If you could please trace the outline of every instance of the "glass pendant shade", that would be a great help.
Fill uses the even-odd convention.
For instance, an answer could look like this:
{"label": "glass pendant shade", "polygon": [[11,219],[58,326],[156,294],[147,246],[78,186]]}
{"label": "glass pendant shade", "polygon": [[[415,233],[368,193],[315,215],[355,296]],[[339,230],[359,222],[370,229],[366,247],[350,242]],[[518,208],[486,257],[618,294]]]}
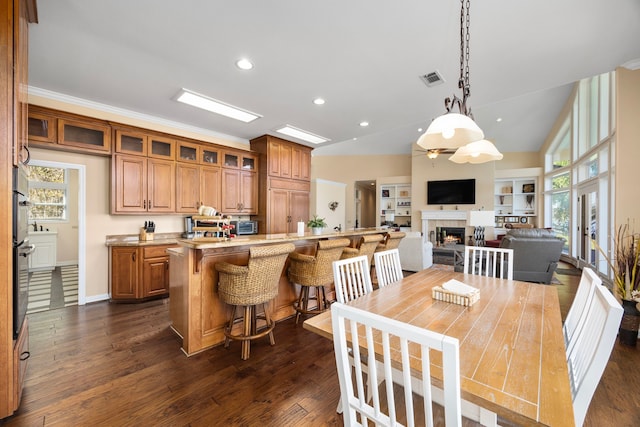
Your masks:
{"label": "glass pendant shade", "polygon": [[484,138],[484,133],[474,121],[470,117],[457,113],[448,113],[434,119],[424,134],[418,139],[417,144],[427,150],[433,149],[454,148],[459,148],[473,141],[477,141]]}
{"label": "glass pendant shade", "polygon": [[476,164],[488,162],[489,161],[500,160],[504,157],[497,149],[493,143],[483,139],[478,141],[472,142],[458,149],[449,159],[450,160],[456,163],[469,163]]}

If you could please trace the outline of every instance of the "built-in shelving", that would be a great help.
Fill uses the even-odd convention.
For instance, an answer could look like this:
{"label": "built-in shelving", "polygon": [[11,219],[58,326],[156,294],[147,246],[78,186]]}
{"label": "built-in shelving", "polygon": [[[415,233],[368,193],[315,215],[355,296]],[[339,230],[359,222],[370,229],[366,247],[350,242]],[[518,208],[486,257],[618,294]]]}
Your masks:
{"label": "built-in shelving", "polygon": [[537,177],[521,177],[516,178],[499,178],[494,181],[494,207],[496,218],[496,229],[504,229],[508,223],[532,223],[535,227],[537,220]]}
{"label": "built-in shelving", "polygon": [[380,186],[380,224],[387,224],[390,222],[393,224],[403,225],[410,224],[412,211],[411,206],[411,184],[386,184]]}

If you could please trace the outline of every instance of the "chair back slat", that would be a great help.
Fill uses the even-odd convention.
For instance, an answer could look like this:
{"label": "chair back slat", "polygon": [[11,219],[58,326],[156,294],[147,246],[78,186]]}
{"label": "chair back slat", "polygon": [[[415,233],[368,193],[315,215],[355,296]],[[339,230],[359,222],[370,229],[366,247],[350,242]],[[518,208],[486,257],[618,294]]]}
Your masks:
{"label": "chair back slat", "polygon": [[472,246],[465,246],[465,253],[463,271],[467,274],[472,274],[513,280],[513,249]]}
{"label": "chair back slat", "polygon": [[603,286],[595,286],[593,296],[588,307],[585,322],[578,330],[574,339],[575,343],[567,355],[567,360],[573,398],[574,415],[576,427],[582,425],[595,390],[600,380],[608,361],[617,335],[623,313],[623,309],[608,289]]}
{"label": "chair back slat", "polygon": [[374,253],[374,260],[376,276],[379,287],[383,287],[391,283],[398,281],[403,278],[401,263],[398,249],[389,249],[391,250],[382,251]]}
{"label": "chair back slat", "polygon": [[350,301],[373,291],[369,263],[367,256],[361,254],[361,256],[339,260],[333,262],[333,270],[336,295],[337,301],[342,303]]}
{"label": "chair back slat", "polygon": [[601,285],[602,281],[592,269],[585,267],[582,272],[581,278],[573,301],[565,319],[563,326],[563,333],[565,341],[565,345],[567,354],[571,352],[573,346],[579,329],[583,326],[586,320],[588,309],[594,294],[595,287]]}
{"label": "chair back slat", "polygon": [[[370,419],[377,425],[401,425],[400,421],[411,427],[424,415],[425,425],[434,425],[431,396],[430,351],[441,352],[443,364],[444,406],[446,426],[462,426],[460,387],[459,344],[457,339],[340,303],[334,303],[331,308],[335,355],[340,387],[345,426],[366,425]],[[365,376],[361,373],[366,366],[375,366],[379,368],[368,370],[371,384],[386,383],[384,396],[374,387],[370,397],[365,395]],[[403,384],[399,393],[394,387],[393,372],[398,370],[402,372]],[[423,401],[421,406],[414,407],[414,399]],[[367,359],[366,364],[361,361],[363,356]],[[412,382],[417,375],[420,381]],[[352,348],[353,358],[349,358]]]}

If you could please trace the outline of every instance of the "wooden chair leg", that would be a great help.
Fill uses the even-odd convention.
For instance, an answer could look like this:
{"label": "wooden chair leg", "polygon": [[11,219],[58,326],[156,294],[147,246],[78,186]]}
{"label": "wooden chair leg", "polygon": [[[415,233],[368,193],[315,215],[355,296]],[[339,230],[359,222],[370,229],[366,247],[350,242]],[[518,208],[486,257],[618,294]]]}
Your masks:
{"label": "wooden chair leg", "polygon": [[225,335],[225,338],[224,347],[227,348],[229,347],[230,340],[229,336],[231,333],[235,319],[236,312],[237,306],[233,305],[232,307],[231,305],[231,314],[230,318]]}
{"label": "wooden chair leg", "polygon": [[[272,323],[272,321],[267,308],[267,304],[263,304],[263,309],[266,323],[267,327],[271,327]],[[270,331],[268,335],[269,335],[270,344],[271,346],[275,345],[275,339],[273,333],[273,331]]]}
{"label": "wooden chair leg", "polygon": [[[249,336],[251,333],[252,323],[252,311],[255,306],[244,306],[244,319],[243,332],[244,336]],[[242,340],[242,344],[241,355],[242,360],[247,360],[250,355],[250,340],[246,339]]]}

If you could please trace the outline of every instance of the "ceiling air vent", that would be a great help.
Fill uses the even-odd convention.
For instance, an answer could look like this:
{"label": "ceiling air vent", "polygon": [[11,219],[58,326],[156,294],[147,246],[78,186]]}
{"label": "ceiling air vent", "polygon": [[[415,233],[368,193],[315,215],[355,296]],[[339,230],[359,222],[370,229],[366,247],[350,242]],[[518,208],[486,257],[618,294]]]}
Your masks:
{"label": "ceiling air vent", "polygon": [[420,79],[429,87],[431,87],[444,83],[444,78],[440,75],[439,71],[435,70],[434,72],[431,72],[424,75],[419,76]]}

